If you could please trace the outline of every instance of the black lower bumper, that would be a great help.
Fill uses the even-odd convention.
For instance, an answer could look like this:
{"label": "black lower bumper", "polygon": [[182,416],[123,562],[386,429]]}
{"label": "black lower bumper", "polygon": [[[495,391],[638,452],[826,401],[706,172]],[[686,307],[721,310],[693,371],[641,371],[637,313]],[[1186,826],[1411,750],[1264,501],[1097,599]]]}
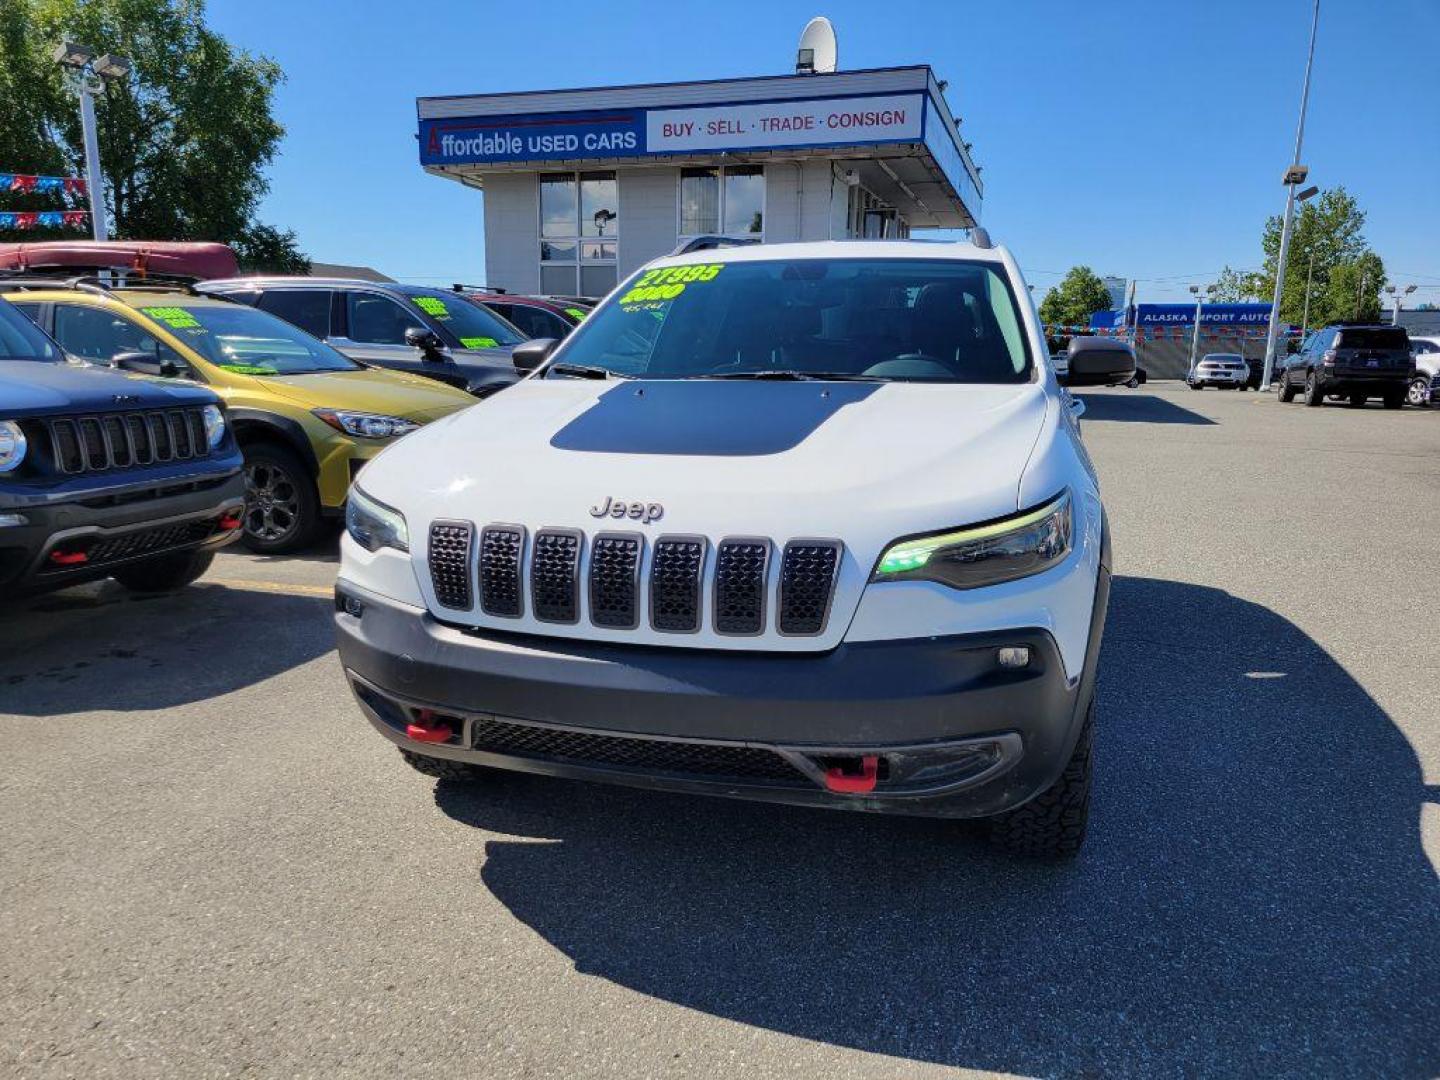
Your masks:
{"label": "black lower bumper", "polygon": [[[1067,680],[1055,640],[1043,629],[1029,629],[890,642],[846,643],[823,655],[763,654],[615,645],[469,631],[440,623],[425,612],[366,593],[343,582],[337,588],[339,655],[360,705],[377,730],[403,748],[429,756],[517,770],[682,791],[905,814],[966,817],[991,815],[1023,803],[1055,782],[1072,751],[1090,695],[1109,589],[1109,572],[1101,569],[1083,677]],[[1027,647],[1031,659],[1023,668],[1001,667],[999,648]],[[423,724],[426,741],[410,737]]]}
{"label": "black lower bumper", "polygon": [[1321,391],[1326,394],[1348,395],[1356,393],[1363,393],[1372,397],[1403,397],[1408,390],[1411,379],[1410,374],[1402,372],[1367,374],[1362,371],[1336,371],[1324,375],[1321,379]]}
{"label": "black lower bumper", "polygon": [[[51,504],[27,504],[13,509],[25,523],[0,527],[0,593],[11,594],[50,590],[106,577],[117,567],[176,552],[218,548],[238,538],[242,530],[233,523],[244,509],[244,475],[237,471],[231,475],[176,486],[181,490],[144,493],[144,497],[128,496],[114,505],[104,491],[93,492],[87,499]],[[0,514],[13,512],[0,504]]]}

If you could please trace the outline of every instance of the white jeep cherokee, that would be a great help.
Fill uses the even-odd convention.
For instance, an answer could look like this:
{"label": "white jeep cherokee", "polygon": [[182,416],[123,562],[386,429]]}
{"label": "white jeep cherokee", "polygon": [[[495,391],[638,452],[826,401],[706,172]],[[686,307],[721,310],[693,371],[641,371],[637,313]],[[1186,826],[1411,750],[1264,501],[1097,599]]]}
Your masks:
{"label": "white jeep cherokee", "polygon": [[[1039,321],[1013,257],[1000,247],[909,242],[837,242],[709,250],[657,260],[620,287],[562,343],[535,340],[515,349],[515,364],[532,374],[513,388],[411,435],[368,465],[352,489],[336,597],[340,659],[363,712],[418,770],[437,777],[468,776],[484,766],[674,790],[903,814],[992,818],[995,839],[1016,850],[1070,855],[1082,842],[1088,805],[1095,672],[1109,590],[1110,543],[1094,470],[1080,440],[1077,402],[1055,382]],[[1084,383],[1089,354],[1071,355],[1071,379]],[[1114,366],[1115,351],[1097,350],[1095,363]]]}

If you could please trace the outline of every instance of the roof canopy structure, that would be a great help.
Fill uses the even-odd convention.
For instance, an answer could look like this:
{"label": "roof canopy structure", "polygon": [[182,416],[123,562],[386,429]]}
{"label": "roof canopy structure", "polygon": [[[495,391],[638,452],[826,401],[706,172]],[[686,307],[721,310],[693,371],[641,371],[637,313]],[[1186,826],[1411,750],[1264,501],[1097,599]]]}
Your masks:
{"label": "roof canopy structure", "polygon": [[586,89],[418,98],[420,162],[428,172],[482,188],[487,172],[615,167],[628,165],[746,163],[822,158],[842,159],[864,185],[904,211],[913,228],[969,228],[979,223],[983,187],[930,67],[926,65],[875,70]]}

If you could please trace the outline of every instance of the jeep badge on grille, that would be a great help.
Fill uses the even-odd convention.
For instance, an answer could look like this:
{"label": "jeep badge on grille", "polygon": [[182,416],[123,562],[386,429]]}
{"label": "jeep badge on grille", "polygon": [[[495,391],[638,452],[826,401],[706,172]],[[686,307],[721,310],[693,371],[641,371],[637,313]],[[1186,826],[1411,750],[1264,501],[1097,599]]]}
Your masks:
{"label": "jeep badge on grille", "polygon": [[609,517],[619,519],[628,518],[640,521],[645,525],[662,519],[664,508],[660,503],[627,502],[607,496],[604,501],[590,508],[588,513],[597,518]]}

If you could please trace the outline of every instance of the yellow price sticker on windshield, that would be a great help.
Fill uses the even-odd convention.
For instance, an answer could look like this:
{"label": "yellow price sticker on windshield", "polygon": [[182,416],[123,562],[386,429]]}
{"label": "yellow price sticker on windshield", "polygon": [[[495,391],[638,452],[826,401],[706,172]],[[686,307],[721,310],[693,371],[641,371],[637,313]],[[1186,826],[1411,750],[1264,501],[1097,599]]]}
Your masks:
{"label": "yellow price sticker on windshield", "polygon": [[143,313],[173,329],[188,330],[204,330],[193,314],[185,309],[177,307],[148,307],[141,309]]}
{"label": "yellow price sticker on windshield", "polygon": [[585,309],[574,307],[568,307],[564,309],[566,313],[576,320],[579,321],[584,319],[588,313]]}
{"label": "yellow price sticker on windshield", "polygon": [[479,336],[477,337],[462,337],[459,339],[462,346],[468,349],[476,349],[497,347],[498,343],[497,339],[490,337]]}
{"label": "yellow price sticker on windshield", "polygon": [[226,371],[239,374],[256,375],[274,375],[279,373],[276,368],[268,366],[243,364],[220,364],[219,367]]}
{"label": "yellow price sticker on windshield", "polygon": [[437,298],[427,296],[413,297],[415,304],[428,314],[439,319],[449,318],[450,314],[444,302]]}
{"label": "yellow price sticker on windshield", "polygon": [[661,268],[647,271],[618,302],[622,305],[674,300],[690,285],[712,281],[723,269],[723,264],[697,264],[686,266]]}

